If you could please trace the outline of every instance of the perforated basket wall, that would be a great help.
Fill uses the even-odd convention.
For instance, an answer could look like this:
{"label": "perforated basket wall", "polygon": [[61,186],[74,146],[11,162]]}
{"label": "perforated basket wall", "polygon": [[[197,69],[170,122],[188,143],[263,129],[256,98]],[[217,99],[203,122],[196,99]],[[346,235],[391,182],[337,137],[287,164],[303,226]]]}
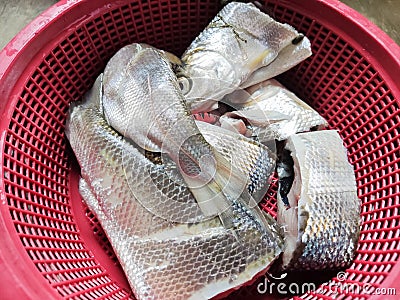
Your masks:
{"label": "perforated basket wall", "polygon": [[[133,296],[104,233],[93,214],[84,206],[77,191],[79,170],[64,137],[64,124],[69,102],[77,100],[89,89],[109,58],[123,45],[133,42],[144,42],[180,54],[218,11],[218,1],[104,1],[87,1],[61,1],[39,17],[19,34],[0,54],[1,132],[1,148],[2,164],[0,172],[1,203],[0,228],[0,287],[5,298],[24,299],[125,299]],[[264,3],[264,10],[280,21],[289,23],[308,36],[312,42],[313,56],[292,70],[279,77],[283,83],[307,101],[329,121],[330,127],[338,129],[343,138],[356,173],[359,197],[362,202],[362,232],[356,258],[352,267],[347,270],[346,282],[362,287],[368,285],[369,289],[340,290],[327,286],[301,296],[306,299],[325,299],[336,296],[342,299],[359,299],[379,288],[395,286],[400,295],[400,285],[397,280],[400,273],[399,257],[400,249],[399,106],[400,51],[397,45],[364,18],[335,0],[286,1],[268,0]],[[261,205],[272,215],[276,214],[276,182]],[[256,293],[255,286],[237,291],[231,298],[241,298]]]}

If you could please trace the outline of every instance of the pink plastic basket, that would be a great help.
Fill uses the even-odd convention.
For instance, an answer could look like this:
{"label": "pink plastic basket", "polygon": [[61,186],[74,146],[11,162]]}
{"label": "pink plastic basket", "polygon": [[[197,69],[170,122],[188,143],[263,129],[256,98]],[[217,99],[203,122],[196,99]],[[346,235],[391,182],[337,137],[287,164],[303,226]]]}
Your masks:
{"label": "pink plastic basket", "polygon": [[[2,165],[0,169],[0,289],[2,299],[122,299],[134,297],[115,256],[98,222],[82,202],[77,190],[79,170],[67,146],[64,134],[64,123],[69,102],[79,99],[89,89],[109,58],[123,45],[133,42],[144,42],[180,54],[218,11],[218,1],[186,1],[73,0],[60,2],[46,11],[17,35],[0,54],[0,128],[1,132],[0,143]],[[385,288],[395,288],[400,296],[400,177],[399,131],[400,115],[400,51],[398,46],[385,34],[362,16],[336,0],[266,0],[263,9],[280,21],[289,23],[308,36],[312,42],[313,56],[279,78],[291,89],[305,99],[329,121],[330,127],[338,129],[349,151],[349,158],[355,169],[359,197],[362,202],[362,232],[354,264],[346,271],[345,282],[362,288],[350,290],[334,288],[328,285],[303,295],[303,299],[328,299],[335,296],[341,299],[360,299],[372,294],[387,300]],[[276,209],[275,184],[261,206],[274,215]],[[243,288],[230,297],[243,298],[256,293],[254,286]],[[344,278],[332,278],[337,281]]]}

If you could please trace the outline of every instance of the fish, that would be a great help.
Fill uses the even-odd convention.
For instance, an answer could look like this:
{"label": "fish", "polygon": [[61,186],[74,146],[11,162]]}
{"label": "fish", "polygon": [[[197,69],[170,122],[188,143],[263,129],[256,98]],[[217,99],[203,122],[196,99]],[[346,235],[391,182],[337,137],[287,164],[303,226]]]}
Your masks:
{"label": "fish", "polygon": [[196,121],[197,126],[207,142],[215,148],[218,152],[224,153],[229,162],[236,165],[237,169],[250,178],[247,188],[252,197],[254,206],[261,201],[267,192],[273,177],[277,158],[275,141],[271,140],[268,144],[262,144],[252,139],[218,126],[201,121]]}
{"label": "fish", "polygon": [[[104,190],[102,197],[116,196],[110,201],[114,206],[121,204],[122,199],[128,198],[129,193],[145,208],[151,213],[170,222],[191,223],[199,222],[210,218],[204,216],[191,192],[187,187],[179,173],[173,172],[166,166],[154,163],[147,158],[143,150],[132,143],[112,129],[105,120],[101,105],[102,101],[102,87],[103,74],[100,74],[92,87],[86,94],[81,102],[71,103],[66,123],[65,133],[82,169],[82,177],[89,181],[93,187],[100,185]],[[84,138],[88,133],[97,147],[81,147],[81,141],[86,141]],[[136,185],[128,186],[130,192],[126,194],[118,194],[119,190],[123,191],[121,185],[124,179],[127,183],[132,182]],[[139,178],[136,173],[141,174]],[[97,151],[96,153],[90,151]]]}
{"label": "fish", "polygon": [[246,89],[248,96],[246,100],[236,106],[239,109],[227,113],[220,118],[244,118],[253,128],[253,135],[256,135],[260,141],[275,139],[279,141],[283,141],[295,133],[305,132],[314,129],[320,130],[324,128],[328,125],[327,121],[313,109],[294,94],[273,78]]}
{"label": "fish", "polygon": [[287,165],[280,167],[280,179],[289,179],[289,187],[287,181],[282,184],[279,179],[277,202],[278,209],[277,222],[285,227],[284,234],[285,248],[282,258],[281,270],[320,270],[337,269],[349,267],[353,260],[357,247],[360,230],[360,201],[357,196],[357,189],[353,167],[348,161],[346,149],[340,136],[336,130],[323,130],[319,131],[296,134],[289,137],[285,143],[282,162]]}
{"label": "fish", "polygon": [[[182,190],[176,186],[186,187],[184,181],[178,182],[165,178],[165,170],[150,161],[129,139],[125,138],[108,125],[98,105],[93,105],[93,98],[87,102],[76,104],[71,106],[66,125],[66,135],[81,167],[81,178],[79,182],[79,191],[84,201],[97,217],[113,247],[135,296],[138,299],[208,299],[235,289],[266,272],[271,264],[282,254],[283,239],[276,221],[264,213],[257,207],[250,209],[237,200],[232,200],[234,229],[224,227],[219,217],[196,219],[203,216],[194,198],[188,197],[190,189]],[[148,209],[147,204],[140,199],[157,203],[161,208],[177,215],[175,220],[167,219]],[[149,188],[148,184],[159,187],[159,191]],[[194,222],[180,222],[186,218]],[[98,93],[94,92],[92,96],[97,98]]]}
{"label": "fish", "polygon": [[150,48],[144,48],[132,55],[129,50],[122,48],[110,59],[105,68],[103,76],[103,95],[102,104],[105,117],[111,127],[143,149],[153,152],[159,152],[163,153],[174,162],[186,183],[196,198],[203,213],[207,216],[214,216],[219,215],[227,227],[231,226],[232,212],[231,205],[232,199],[242,198],[241,200],[251,203],[252,199],[246,189],[248,178],[240,172],[205,140],[195,124],[195,119],[190,113],[186,105],[186,100],[179,87],[177,79],[169,61],[158,50]]}
{"label": "fish", "polygon": [[[251,84],[256,84],[255,78],[260,81],[266,80],[263,74],[275,75],[286,70],[311,55],[311,51],[308,39],[295,30],[292,26],[278,22],[263,12],[251,3],[232,2],[227,4],[195,39],[182,55],[181,59],[183,66],[176,69],[182,91],[186,98],[190,109],[193,113],[209,111],[215,109],[218,101],[238,88],[252,76]],[[299,36],[302,36],[304,41],[294,48],[293,41],[297,41]]]}

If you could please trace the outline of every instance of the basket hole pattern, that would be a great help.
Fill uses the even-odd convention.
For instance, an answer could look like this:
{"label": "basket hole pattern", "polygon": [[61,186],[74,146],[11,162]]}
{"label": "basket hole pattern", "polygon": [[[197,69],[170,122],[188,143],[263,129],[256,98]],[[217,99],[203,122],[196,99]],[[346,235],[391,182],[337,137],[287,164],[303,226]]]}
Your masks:
{"label": "basket hole pattern", "polygon": [[85,210],[85,214],[87,217],[90,223],[90,225],[93,231],[96,236],[99,243],[101,247],[106,253],[111,260],[116,264],[119,264],[118,258],[113,250],[112,246],[99,222],[93,212],[86,206]]}
{"label": "basket hole pattern", "polygon": [[[188,44],[215,14],[218,8],[216,3],[185,1],[178,5],[177,1],[152,1],[141,4],[124,4],[101,15],[93,16],[78,28],[49,53],[28,80],[17,104],[7,133],[4,154],[4,181],[8,204],[15,227],[28,254],[40,272],[63,297],[91,299],[101,297],[109,299],[124,299],[130,295],[112,281],[81,241],[70,207],[68,185],[68,165],[63,132],[68,103],[79,99],[102,69],[110,56],[120,47],[134,41],[146,42],[178,54],[182,53]],[[320,112],[329,122],[331,127],[339,130],[349,151],[349,158],[355,168],[362,207],[362,233],[356,260],[348,272],[348,281],[361,284],[368,282],[376,286],[383,281],[399,257],[399,170],[398,139],[399,110],[398,103],[376,70],[350,45],[318,22],[272,1],[267,1],[265,9],[281,22],[288,22],[311,38],[314,55],[289,72],[281,76],[282,81]],[[260,205],[275,217],[277,181],[275,176],[266,198]],[[303,299],[317,299],[320,295],[329,296],[335,292],[326,287],[315,293],[304,294]],[[98,234],[100,247],[106,248],[111,260],[115,261],[115,255],[102,234]],[[93,215],[89,215],[95,231],[101,229]],[[252,287],[236,292],[242,295],[251,294]],[[344,293],[339,295],[339,299],[352,299]],[[161,8],[168,3],[169,9]]]}

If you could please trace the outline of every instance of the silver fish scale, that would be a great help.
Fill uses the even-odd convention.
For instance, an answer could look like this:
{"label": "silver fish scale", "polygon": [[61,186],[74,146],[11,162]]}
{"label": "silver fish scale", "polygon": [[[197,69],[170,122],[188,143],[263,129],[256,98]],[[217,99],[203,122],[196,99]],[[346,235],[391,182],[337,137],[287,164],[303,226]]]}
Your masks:
{"label": "silver fish scale", "polygon": [[[139,151],[116,134],[106,123],[97,111],[80,107],[75,107],[71,115],[74,121],[69,123],[68,132],[73,130],[74,134],[68,133],[69,139],[81,166],[83,177],[91,179],[91,184],[99,187],[102,193],[126,192],[127,194],[117,194],[114,201],[117,205],[122,199],[135,196],[138,201],[157,215],[171,220],[193,222],[205,219],[193,195],[177,181],[172,180],[158,165],[154,165],[148,160]],[[80,143],[86,143],[91,146],[82,147]],[[174,201],[175,207],[171,206],[171,201]],[[125,189],[120,186],[128,184]],[[141,186],[140,191],[136,186]],[[88,132],[92,133],[88,137]],[[116,170],[116,174],[111,171]],[[108,197],[106,193],[103,197]],[[88,139],[90,137],[92,144]]]}
{"label": "silver fish scale", "polygon": [[316,126],[327,126],[327,121],[308,105],[302,101],[293,93],[279,86],[269,84],[269,85],[262,87],[253,93],[254,100],[242,108],[241,111],[259,110],[264,112],[267,119],[269,118],[269,112],[278,112],[288,116],[288,118],[277,122],[271,122],[266,128],[258,128],[257,132],[261,140],[274,138],[281,141],[296,133],[305,132]]}
{"label": "silver fish scale", "polygon": [[192,84],[188,89],[183,91],[192,110],[210,109],[208,102],[221,100],[223,96],[232,92],[237,88],[255,71],[273,62],[282,50],[286,48],[298,34],[294,28],[286,24],[278,23],[269,16],[261,11],[252,4],[234,2],[227,4],[191,44],[182,56],[184,66],[178,75],[189,79]]}
{"label": "silver fish scale", "polygon": [[[144,195],[146,200],[157,199],[160,209],[181,214],[189,214],[194,212],[178,206],[177,201],[162,202],[157,193],[147,188],[149,182],[146,178],[154,179],[147,175],[146,170],[149,161],[124,140],[120,138],[110,129],[97,111],[77,106],[73,109],[67,124],[67,135],[80,164],[83,177],[80,182],[80,192],[84,200],[97,216],[114,248],[136,297],[140,299],[206,299],[243,284],[265,269],[282,251],[282,239],[269,219],[271,227],[266,226],[258,220],[253,212],[239,203],[233,202],[235,231],[224,228],[218,218],[214,218],[194,224],[186,224],[169,222],[153,214],[140,203],[135,196]],[[195,199],[188,199],[184,204],[188,206]],[[161,171],[158,166],[152,172]]]}
{"label": "silver fish scale", "polygon": [[[220,12],[215,19],[211,22],[211,26],[215,26],[214,23],[218,23],[220,27],[226,26],[226,20],[229,20],[228,24],[231,26],[232,30],[239,29],[244,31],[254,38],[255,37],[263,43],[270,49],[276,52],[290,44],[292,40],[287,38],[289,37],[293,39],[297,36],[292,27],[287,24],[282,24],[275,21],[268,15],[260,12],[260,10],[252,4],[249,4],[236,2],[227,4]],[[285,27],[286,31],[283,30]]]}
{"label": "silver fish scale", "polygon": [[250,180],[247,187],[250,193],[256,200],[260,201],[267,191],[271,177],[275,168],[276,154],[264,145],[253,140],[224,129],[215,125],[213,125],[199,121],[196,123],[207,142],[211,144],[218,152],[224,153],[224,156],[242,173],[248,175]]}
{"label": "silver fish scale", "polygon": [[[137,214],[136,209],[123,209],[115,210],[111,217],[107,217],[103,210],[96,206],[97,200],[87,192],[83,191],[86,202],[91,202],[109,237],[117,253],[136,295],[140,299],[190,299],[206,299],[210,297],[210,292],[198,293],[207,286],[211,286],[219,281],[225,281],[232,284],[243,276],[250,278],[250,274],[244,275],[250,265],[262,266],[267,264],[277,256],[274,247],[264,247],[255,241],[262,239],[260,232],[255,230],[249,232],[250,229],[254,229],[254,225],[242,223],[242,230],[238,230],[238,234],[243,240],[238,241],[235,236],[223,230],[214,219],[203,224],[195,224],[188,228],[184,229],[186,236],[162,238],[162,231],[168,227],[159,227],[160,232],[141,238],[132,237],[128,226],[134,226],[143,213]],[[126,212],[134,212],[133,216]],[[169,229],[174,227],[183,225],[173,225]],[[215,285],[212,289],[218,289]]]}
{"label": "silver fish scale", "polygon": [[[195,196],[203,214],[210,217],[218,215],[225,219],[225,224],[229,224],[226,210],[229,206],[229,201],[221,190],[227,191],[231,194],[239,195],[237,186],[242,185],[226,181],[225,177],[229,176],[223,167],[226,160],[215,152],[199,132],[186,106],[185,99],[179,88],[177,79],[169,63],[160,51],[150,48],[146,48],[131,56],[126,65],[126,53],[122,48],[123,58],[118,51],[116,57],[109,61],[104,72],[104,95],[103,100],[104,114],[112,127],[126,137],[131,139],[140,147],[147,150],[165,153],[174,161],[191,191]],[[124,75],[119,85],[107,84],[113,81],[113,76],[118,77],[114,68],[120,68]],[[240,183],[246,180],[237,176],[233,179]],[[113,106],[119,107],[114,111]]]}
{"label": "silver fish scale", "polygon": [[[234,51],[230,52],[230,59],[241,65],[246,65],[247,60],[251,59],[250,52],[250,46],[262,50],[267,51],[270,58],[258,63],[269,64],[277,55],[280,50],[291,43],[292,39],[298,35],[294,28],[289,25],[278,23],[269,16],[263,13],[257,8],[253,4],[233,2],[226,5],[210,23],[206,28],[192,43],[182,56],[182,60],[190,62],[193,57],[197,53],[201,53],[199,49],[211,52],[222,54],[227,50],[227,43],[240,51]],[[247,70],[248,66],[242,69]],[[204,45],[208,46],[203,49]]]}
{"label": "silver fish scale", "polygon": [[[113,128],[125,136],[130,138],[143,149],[167,153],[176,163],[181,145],[191,145],[187,140],[193,140],[199,147],[187,152],[199,159],[201,155],[200,150],[212,155],[212,150],[200,135],[186,106],[184,97],[181,93],[175,76],[168,62],[159,51],[149,48],[145,48],[136,53],[131,53],[123,47],[109,62],[104,70],[104,90],[103,103],[105,116]],[[115,77],[119,84],[115,84],[114,79]],[[122,70],[118,74],[117,70]]]}
{"label": "silver fish scale", "polygon": [[349,266],[354,258],[359,234],[360,218],[360,204],[357,194],[356,183],[353,168],[348,161],[345,147],[338,133],[332,129],[323,131],[300,134],[290,137],[286,148],[292,151],[292,155],[299,165],[302,190],[298,206],[298,212],[304,219],[299,220],[299,232],[301,243],[288,268],[317,270],[341,268]]}
{"label": "silver fish scale", "polygon": [[[328,193],[324,194],[316,194],[311,196],[314,200],[308,210],[309,216],[302,238],[302,242],[306,245],[301,256],[298,258],[298,262],[293,266],[296,268],[303,268],[315,270],[332,269],[346,267],[352,262],[357,245],[359,220],[359,206],[354,197],[354,192],[337,192],[333,196]],[[337,198],[340,198],[341,205],[338,205]],[[314,216],[324,215],[324,217],[314,217]]]}
{"label": "silver fish scale", "polygon": [[[256,194],[263,189],[265,185],[264,181],[270,181],[272,176],[273,166],[275,166],[275,160],[271,158],[271,156],[266,152],[262,151],[257,159],[255,164],[253,168],[249,171],[250,177],[250,183],[248,187],[250,194]],[[266,161],[269,166],[269,168],[265,168]]]}
{"label": "silver fish scale", "polygon": [[312,135],[301,135],[302,142],[307,149],[304,161],[305,168],[310,171],[307,185],[309,189],[309,193],[317,194],[353,191],[356,185],[353,167],[348,163],[346,149],[342,145],[342,141],[328,134],[318,135],[318,142],[314,141],[315,137]]}

